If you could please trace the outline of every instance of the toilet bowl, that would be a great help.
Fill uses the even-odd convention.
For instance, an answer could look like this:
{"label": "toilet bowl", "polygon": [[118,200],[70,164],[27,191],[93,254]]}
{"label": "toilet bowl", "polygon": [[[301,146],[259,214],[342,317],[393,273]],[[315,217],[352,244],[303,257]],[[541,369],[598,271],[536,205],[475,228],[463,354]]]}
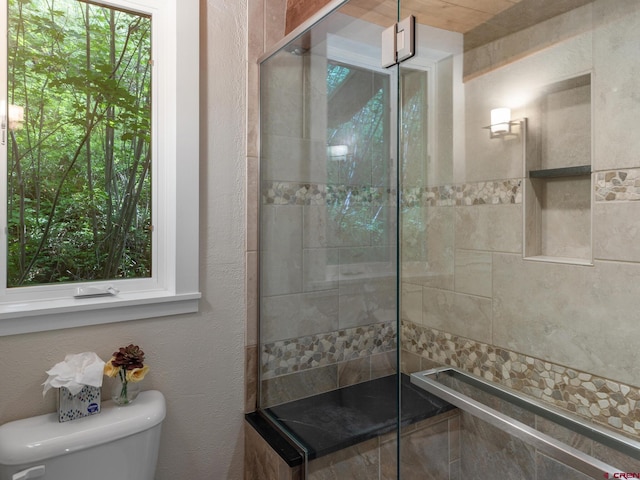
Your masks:
{"label": "toilet bowl", "polygon": [[140,394],[134,403],[119,408],[110,401],[102,403],[101,413],[60,424],[56,413],[10,422],[0,427],[0,480],[26,480],[31,479],[56,480],[153,480],[157,462],[162,422],[165,417],[166,409],[164,396],[159,391],[145,391]]}

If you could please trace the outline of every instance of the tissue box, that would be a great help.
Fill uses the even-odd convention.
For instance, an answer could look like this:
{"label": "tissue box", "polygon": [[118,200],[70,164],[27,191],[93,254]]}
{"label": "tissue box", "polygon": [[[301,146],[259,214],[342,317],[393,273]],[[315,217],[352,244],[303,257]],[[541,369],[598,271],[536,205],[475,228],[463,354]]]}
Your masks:
{"label": "tissue box", "polygon": [[94,387],[85,385],[78,394],[72,395],[67,388],[63,387],[59,388],[58,403],[58,412],[59,422],[64,422],[96,414],[100,412],[101,395],[101,391],[100,387]]}

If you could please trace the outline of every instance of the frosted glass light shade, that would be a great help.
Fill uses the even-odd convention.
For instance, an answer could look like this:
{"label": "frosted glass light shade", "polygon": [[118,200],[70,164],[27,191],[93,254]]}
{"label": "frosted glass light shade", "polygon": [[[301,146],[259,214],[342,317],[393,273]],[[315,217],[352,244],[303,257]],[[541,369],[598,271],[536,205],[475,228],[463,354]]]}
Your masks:
{"label": "frosted glass light shade", "polygon": [[348,153],[348,146],[346,145],[335,145],[331,146],[327,146],[327,153],[329,157],[343,157],[347,155]]}
{"label": "frosted glass light shade", "polygon": [[19,106],[10,104],[8,110],[9,128],[12,130],[17,130],[22,128],[22,124],[24,121],[24,107]]}
{"label": "frosted glass light shade", "polygon": [[491,110],[491,123],[490,128],[491,134],[501,134],[508,133],[510,130],[511,112],[509,108],[500,107],[502,108],[496,108]]}

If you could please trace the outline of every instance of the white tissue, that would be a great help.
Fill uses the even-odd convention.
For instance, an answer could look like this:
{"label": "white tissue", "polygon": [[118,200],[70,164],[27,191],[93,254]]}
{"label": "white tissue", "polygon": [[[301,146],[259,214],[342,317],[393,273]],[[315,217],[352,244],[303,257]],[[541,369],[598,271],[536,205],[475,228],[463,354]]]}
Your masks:
{"label": "white tissue", "polygon": [[105,362],[101,359],[93,352],[85,352],[78,354],[70,354],[66,356],[63,362],[58,363],[46,372],[49,376],[44,383],[43,397],[51,387],[57,388],[66,387],[72,395],[78,394],[85,385],[100,387],[102,383]]}

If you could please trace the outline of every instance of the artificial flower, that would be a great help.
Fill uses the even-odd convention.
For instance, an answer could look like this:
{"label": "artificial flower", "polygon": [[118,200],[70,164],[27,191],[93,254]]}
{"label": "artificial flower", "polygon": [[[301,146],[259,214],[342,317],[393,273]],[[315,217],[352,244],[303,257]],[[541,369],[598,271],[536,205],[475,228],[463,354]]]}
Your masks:
{"label": "artificial flower", "polygon": [[143,351],[137,345],[129,344],[128,346],[119,348],[118,351],[114,352],[111,358],[105,365],[104,370],[104,374],[112,378],[118,378],[120,382],[120,386],[117,393],[114,392],[113,399],[116,403],[123,405],[131,402],[130,393],[128,387],[129,382],[133,383],[137,383],[144,379],[149,370],[149,366],[144,365],[145,355]]}
{"label": "artificial flower", "polygon": [[131,382],[136,383],[142,380],[145,376],[149,370],[149,366],[144,366],[141,368],[135,368],[126,372],[126,380]]}

